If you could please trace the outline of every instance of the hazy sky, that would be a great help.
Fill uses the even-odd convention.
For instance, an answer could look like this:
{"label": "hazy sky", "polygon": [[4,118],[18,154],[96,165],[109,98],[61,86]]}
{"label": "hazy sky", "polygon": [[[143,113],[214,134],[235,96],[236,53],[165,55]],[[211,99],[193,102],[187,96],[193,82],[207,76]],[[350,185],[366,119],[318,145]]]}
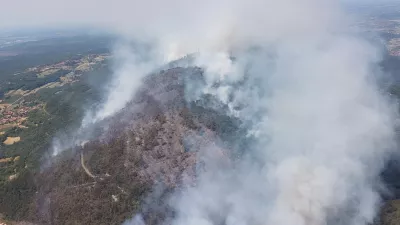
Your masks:
{"label": "hazy sky", "polygon": [[[176,14],[175,8],[179,7],[183,4],[194,9],[201,8],[202,1],[194,1],[172,0],[167,1],[149,0],[146,1],[142,0],[112,0],[114,1],[106,0],[37,0],[33,1],[21,0],[7,1],[9,0],[0,0],[0,28],[9,27],[63,25],[67,24],[80,25],[92,24],[101,25],[127,22],[128,25],[133,19],[137,23],[146,18],[148,24],[155,20],[160,20],[161,15],[165,16],[167,13]],[[395,0],[340,0],[344,2],[358,3],[377,2],[386,2],[390,1],[395,2]],[[228,4],[230,1],[223,1]],[[185,12],[181,12],[183,17]],[[174,15],[180,18],[180,15]]]}
{"label": "hazy sky", "polygon": [[107,2],[101,0],[97,1],[91,0],[77,1],[79,0],[42,0],[30,1],[22,0],[8,1],[2,0],[0,12],[0,27],[31,26],[31,25],[40,26],[46,26],[51,24],[68,23],[85,23],[97,21],[101,18],[100,15],[106,15],[107,11],[112,10],[104,10],[112,5],[107,6],[103,2]]}

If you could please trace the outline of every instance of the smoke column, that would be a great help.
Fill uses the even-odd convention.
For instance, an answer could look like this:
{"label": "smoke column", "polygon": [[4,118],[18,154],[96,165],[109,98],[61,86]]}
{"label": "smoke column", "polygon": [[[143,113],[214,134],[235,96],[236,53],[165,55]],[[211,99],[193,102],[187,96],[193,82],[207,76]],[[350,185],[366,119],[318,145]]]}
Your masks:
{"label": "smoke column", "polygon": [[[237,225],[249,224],[286,225],[358,225],[371,223],[379,208],[378,175],[394,146],[394,128],[395,108],[388,98],[380,91],[375,81],[380,55],[379,49],[350,30],[351,19],[343,13],[337,0],[215,0],[194,1],[172,0],[167,2],[158,0],[134,1],[117,0],[108,6],[106,2],[99,3],[99,7],[110,9],[106,17],[93,18],[89,21],[119,33],[127,39],[151,41],[156,56],[138,67],[136,58],[122,50],[120,61],[134,62],[135,66],[126,66],[122,63],[120,75],[115,76],[118,93],[110,92],[100,112],[92,117],[94,122],[111,115],[123,107],[132,95],[138,84],[134,76],[143,76],[155,65],[177,59],[188,54],[195,54],[194,64],[204,68],[206,84],[200,91],[205,94],[212,94],[229,107],[229,113],[250,125],[251,129],[248,135],[256,138],[256,143],[248,149],[243,149],[244,157],[232,166],[222,164],[219,158],[213,157],[212,148],[204,147],[206,170],[199,175],[197,184],[176,194],[173,203],[178,215],[172,220],[174,225],[212,225],[216,224]],[[201,94],[188,94],[188,99],[200,98]],[[135,220],[134,224],[143,224],[143,220]]]}
{"label": "smoke column", "polygon": [[[347,224],[358,225],[371,223],[375,217],[380,203],[378,190],[379,186],[378,176],[394,144],[394,132],[393,121],[396,116],[394,108],[389,99],[382,94],[375,82],[380,50],[347,28],[350,22],[333,1],[297,0],[275,1],[271,0],[233,1],[204,1],[190,6],[178,0],[177,10],[189,18],[184,22],[176,21],[165,15],[168,33],[154,25],[148,28],[161,38],[156,42],[168,60],[196,52],[195,64],[204,68],[206,84],[202,93],[212,94],[231,109],[229,113],[252,125],[251,135],[258,140],[251,149],[243,149],[245,156],[233,166],[223,166],[217,157],[206,157],[207,170],[200,174],[197,184],[176,194],[174,204],[178,216],[172,220],[174,225],[253,224],[316,225],[333,224]],[[205,147],[204,152],[212,151]]]}
{"label": "smoke column", "polygon": [[[165,63],[163,59],[149,47],[144,43],[134,43],[133,42],[121,39],[114,46],[112,54],[113,56],[113,73],[109,75],[112,77],[111,81],[112,82],[105,87],[105,100],[97,107],[87,110],[79,128],[74,133],[56,137],[53,141],[52,148],[52,155],[55,156],[67,149],[84,144],[93,137],[93,126],[97,123],[113,115],[125,107],[126,104],[130,101],[141,84],[143,77]],[[103,129],[107,129],[107,127],[103,127]]]}

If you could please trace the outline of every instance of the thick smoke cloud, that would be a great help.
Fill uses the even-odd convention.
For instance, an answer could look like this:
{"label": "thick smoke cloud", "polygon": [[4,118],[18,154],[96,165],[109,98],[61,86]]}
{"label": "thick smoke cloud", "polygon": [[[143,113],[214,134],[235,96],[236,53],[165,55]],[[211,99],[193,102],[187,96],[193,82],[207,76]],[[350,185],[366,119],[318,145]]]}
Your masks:
{"label": "thick smoke cloud", "polygon": [[[377,177],[394,144],[394,108],[390,102],[380,91],[375,81],[377,63],[381,59],[379,50],[349,29],[350,19],[343,13],[335,0],[250,0],[160,1],[156,0],[131,2],[119,0],[112,4],[102,1],[97,3],[100,10],[84,21],[111,29],[128,39],[143,40],[152,44],[154,57],[144,63],[134,54],[124,51],[115,55],[123,64],[116,69],[114,86],[101,110],[89,119],[92,123],[111,115],[123,107],[133,94],[142,76],[161,64],[193,53],[195,57],[194,64],[204,68],[206,84],[199,93],[212,94],[229,107],[229,114],[249,124],[251,131],[248,135],[256,138],[256,143],[249,149],[243,149],[244,157],[235,165],[222,163],[218,157],[213,157],[212,148],[205,148],[202,152],[207,170],[199,174],[198,183],[177,194],[173,203],[178,215],[172,220],[175,225],[250,224],[319,225],[328,224],[347,224],[358,225],[371,223],[379,206],[378,182]],[[200,98],[198,90],[192,94],[188,93],[188,99]],[[144,224],[138,215],[132,224]],[[77,18],[83,16],[78,11]]]}
{"label": "thick smoke cloud", "polygon": [[[178,214],[172,224],[198,225],[203,224],[284,224],[288,225],[353,224],[367,224],[372,222],[379,206],[378,182],[377,177],[394,143],[393,121],[395,114],[389,100],[382,95],[374,80],[380,74],[374,74],[379,58],[379,50],[347,29],[344,17],[334,3],[329,1],[256,1],[216,2],[207,17],[195,14],[192,18],[200,17],[186,31],[172,26],[170,34],[157,33],[162,39],[159,43],[167,56],[177,57],[197,52],[196,64],[205,68],[207,84],[203,93],[213,94],[232,109],[231,114],[251,123],[258,142],[251,150],[243,149],[250,155],[258,156],[257,167],[247,156],[235,166],[223,167],[218,159],[211,157],[206,160],[208,170],[200,174],[197,185],[180,192],[175,203]],[[199,8],[206,11],[207,1]]]}
{"label": "thick smoke cloud", "polygon": [[[394,144],[393,122],[395,117],[394,109],[387,98],[382,95],[374,80],[380,75],[373,73],[379,60],[379,51],[369,43],[358,38],[352,33],[329,31],[323,29],[317,36],[305,38],[302,34],[288,37],[284,35],[280,42],[258,48],[258,53],[234,53],[236,60],[229,61],[232,69],[214,70],[215,60],[205,68],[210,69],[207,80],[212,83],[204,89],[206,93],[212,93],[235,110],[231,113],[242,119],[251,120],[258,144],[251,149],[244,149],[250,155],[257,155],[259,166],[254,166],[254,161],[245,158],[238,165],[227,168],[220,168],[218,159],[211,158],[207,161],[210,169],[200,175],[199,184],[181,194],[176,204],[179,214],[174,224],[291,224],[295,225],[308,224],[367,224],[372,222],[379,206],[378,182],[377,177]],[[239,81],[244,82],[238,90],[234,84]],[[241,69],[246,65],[248,70]],[[242,105],[242,109],[235,107]]]}

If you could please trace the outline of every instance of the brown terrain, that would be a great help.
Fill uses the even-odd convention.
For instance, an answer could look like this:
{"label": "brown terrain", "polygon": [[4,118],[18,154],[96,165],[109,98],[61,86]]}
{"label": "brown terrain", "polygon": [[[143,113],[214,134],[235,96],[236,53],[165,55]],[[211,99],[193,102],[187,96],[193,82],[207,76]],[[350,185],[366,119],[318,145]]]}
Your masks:
{"label": "brown terrain", "polygon": [[[202,149],[217,142],[223,142],[221,132],[217,129],[227,123],[235,123],[229,117],[223,116],[216,111],[206,109],[194,103],[187,103],[184,98],[185,85],[183,76],[202,76],[202,71],[196,68],[174,68],[150,76],[144,80],[144,85],[131,102],[115,116],[103,122],[108,126],[101,136],[66,151],[30,180],[25,182],[34,182],[36,187],[34,199],[28,199],[30,206],[26,213],[30,222],[22,221],[17,222],[3,221],[7,225],[43,224],[120,224],[139,211],[143,216],[147,225],[160,224],[173,215],[173,211],[168,204],[167,200],[173,191],[180,188],[183,183],[195,186],[199,160],[197,156]],[[43,103],[32,104],[24,101],[24,97],[36,92],[42,88],[49,88],[73,82],[84,72],[89,70],[107,57],[106,55],[91,55],[81,59],[69,60],[52,65],[47,65],[30,68],[29,72],[35,72],[40,78],[61,70],[72,71],[61,77],[60,82],[50,83],[31,91],[13,90],[6,94],[18,99],[9,103],[0,102],[0,132],[11,127],[23,127],[28,113],[37,109],[46,109]],[[389,225],[400,224],[400,203],[396,200],[386,203],[382,211],[381,224]],[[220,147],[215,147],[214,155],[224,161],[231,161],[231,153]],[[398,40],[392,39],[388,46],[390,53],[396,56],[399,47]],[[19,155],[14,157],[0,159],[0,163],[11,163],[20,161]],[[4,144],[12,144],[21,140],[17,137],[7,137]],[[17,180],[22,174],[15,173],[9,176],[9,181]],[[155,202],[156,207],[148,208],[149,201]],[[398,31],[389,29],[391,33]],[[0,225],[2,220],[0,214]]]}
{"label": "brown terrain", "polygon": [[[191,107],[187,106],[183,98],[184,92],[183,76],[188,70],[181,68],[175,68],[163,72],[159,75],[150,76],[145,82],[144,86],[128,106],[117,115],[107,121],[110,125],[102,136],[66,152],[49,167],[36,177],[37,190],[36,195],[32,202],[30,212],[30,220],[38,224],[120,224],[137,212],[142,212],[147,224],[159,224],[172,213],[166,200],[171,192],[183,183],[190,184],[195,184],[198,157],[196,156],[201,149],[221,139],[215,129],[218,124],[210,119],[219,113],[209,111],[203,114],[193,113]],[[157,201],[161,201],[156,209],[145,209],[146,196],[153,196],[154,186],[159,187]],[[216,148],[215,154],[222,159],[228,159],[228,152],[221,148]],[[193,68],[193,76],[201,76],[201,71]]]}
{"label": "brown terrain", "polygon": [[[70,154],[68,159],[62,159],[40,175],[40,187],[32,207],[33,215],[32,220],[42,224],[120,224],[136,213],[141,212],[147,225],[160,224],[173,216],[173,211],[168,204],[169,195],[175,190],[180,188],[183,183],[195,185],[199,161],[198,155],[203,148],[221,140],[221,134],[216,128],[224,126],[218,118],[218,112],[206,110],[200,106],[188,105],[183,98],[184,94],[184,84],[182,78],[187,71],[181,68],[175,68],[163,72],[159,75],[151,76],[145,81],[145,85],[130,104],[110,121],[111,125],[104,136],[96,140],[90,141]],[[387,202],[383,207],[381,215],[376,224],[392,225],[400,224],[400,205],[397,200]],[[225,162],[233,161],[233,157],[223,147],[215,148],[214,156]],[[193,68],[191,73],[195,76],[201,76],[201,71]],[[186,140],[190,136],[190,145]],[[151,202],[151,208],[145,206]]]}
{"label": "brown terrain", "polygon": [[20,141],[22,139],[19,137],[7,137],[7,138],[3,143],[6,145],[11,145]]}
{"label": "brown terrain", "polygon": [[[184,98],[185,85],[183,77],[190,71],[189,76],[202,76],[201,70],[194,68],[187,69],[173,68],[146,78],[144,86],[127,106],[112,118],[105,122],[108,128],[101,136],[66,151],[30,181],[35,183],[37,188],[27,213],[30,222],[37,224],[118,224],[141,212],[147,225],[168,223],[167,219],[172,217],[174,213],[168,203],[169,196],[184,184],[189,185],[196,185],[196,176],[200,163],[198,155],[202,149],[215,143],[225,143],[218,128],[228,123],[235,123],[230,118],[222,116],[216,111],[206,109],[195,103],[187,103]],[[391,201],[384,207],[380,224],[395,225],[400,217],[397,201]],[[224,162],[234,161],[231,153],[223,148],[214,146],[213,156]],[[26,222],[4,222],[9,225],[18,224],[30,224]],[[22,175],[13,173],[8,180],[13,180]],[[8,159],[8,163],[20,159],[16,157]]]}

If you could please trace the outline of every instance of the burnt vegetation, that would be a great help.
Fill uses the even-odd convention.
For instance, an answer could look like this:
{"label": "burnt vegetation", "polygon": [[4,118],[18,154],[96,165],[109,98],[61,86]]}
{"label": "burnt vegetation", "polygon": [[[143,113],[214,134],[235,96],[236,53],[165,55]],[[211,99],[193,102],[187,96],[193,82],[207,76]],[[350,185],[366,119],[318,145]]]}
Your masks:
{"label": "burnt vegetation", "polygon": [[[233,146],[234,141],[244,137],[246,130],[239,121],[226,115],[223,108],[214,109],[206,104],[214,101],[211,96],[205,96],[201,101],[187,102],[184,98],[186,89],[185,80],[201,80],[202,70],[198,68],[182,68],[176,67],[153,74],[145,78],[143,86],[128,105],[114,116],[106,120],[107,129],[101,134],[83,145],[68,149],[45,166],[39,167],[47,159],[43,156],[50,147],[53,135],[60,129],[72,131],[78,126],[77,122],[83,115],[82,107],[89,102],[84,99],[100,100],[102,96],[100,92],[82,81],[73,84],[51,89],[45,89],[29,97],[47,103],[46,110],[49,115],[39,110],[30,113],[28,122],[32,124],[29,129],[9,129],[5,136],[21,136],[23,141],[8,147],[0,146],[0,152],[5,157],[21,156],[19,161],[0,164],[1,179],[0,192],[0,213],[7,219],[18,221],[31,221],[38,224],[119,224],[140,212],[148,225],[159,224],[175,215],[169,204],[169,197],[180,185],[184,177],[195,182],[196,168],[196,153],[211,142],[223,142],[232,150],[229,154],[241,154],[240,149],[246,149],[242,146]],[[392,85],[391,93],[400,98],[400,88]],[[18,170],[18,177],[10,182],[6,178]],[[35,88],[36,82],[27,82],[27,89]],[[102,74],[101,79],[109,72],[108,68],[103,68]],[[238,141],[243,145],[252,140]],[[387,62],[392,66],[399,60]],[[57,75],[45,79],[58,79]],[[0,86],[0,92],[7,92],[4,88]],[[93,177],[88,174],[83,165],[89,170]],[[25,88],[15,80],[19,88]]]}
{"label": "burnt vegetation", "polygon": [[[169,206],[169,196],[181,183],[183,178],[195,180],[196,151],[218,139],[218,127],[227,125],[238,126],[232,119],[224,117],[221,113],[193,104],[186,104],[183,95],[185,86],[181,78],[188,69],[174,68],[151,76],[145,82],[144,86],[127,106],[113,117],[106,120],[107,128],[101,135],[82,145],[67,150],[53,160],[50,164],[34,174],[27,174],[10,183],[14,190],[23,193],[15,195],[19,199],[7,198],[6,209],[0,209],[8,219],[33,221],[38,224],[120,224],[140,211],[147,224],[159,224],[165,219],[173,216],[173,211]],[[62,112],[56,108],[52,109],[50,104],[49,109],[52,115]],[[38,118],[36,122],[46,124],[47,120]],[[10,189],[5,189],[3,193],[10,193]],[[149,198],[158,192],[157,198]],[[189,143],[187,137],[193,138]],[[231,128],[225,132],[232,132]],[[161,187],[155,190],[154,186]],[[24,181],[29,183],[16,183]]]}

